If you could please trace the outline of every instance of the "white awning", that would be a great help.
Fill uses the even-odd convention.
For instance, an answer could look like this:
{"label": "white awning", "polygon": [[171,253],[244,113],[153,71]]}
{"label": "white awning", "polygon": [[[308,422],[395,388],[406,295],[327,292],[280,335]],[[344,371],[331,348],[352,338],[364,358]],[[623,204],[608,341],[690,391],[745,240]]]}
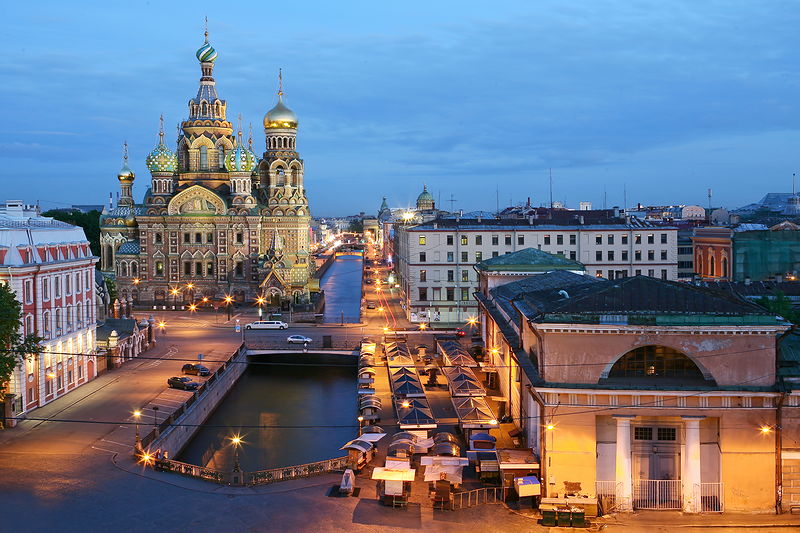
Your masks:
{"label": "white awning", "polygon": [[406,481],[414,481],[415,475],[415,469],[400,470],[390,469],[383,467],[375,467],[372,474],[372,479],[379,480]]}
{"label": "white awning", "polygon": [[360,436],[358,440],[365,441],[372,443],[377,442],[387,435],[384,433],[365,433]]}

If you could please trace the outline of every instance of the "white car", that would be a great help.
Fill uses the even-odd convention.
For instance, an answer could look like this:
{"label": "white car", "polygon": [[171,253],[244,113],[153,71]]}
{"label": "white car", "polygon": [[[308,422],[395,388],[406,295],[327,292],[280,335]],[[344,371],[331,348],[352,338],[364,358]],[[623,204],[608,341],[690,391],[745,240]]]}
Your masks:
{"label": "white car", "polygon": [[312,342],[311,338],[300,335],[292,335],[287,338],[287,342],[290,344],[307,344]]}
{"label": "white car", "polygon": [[284,322],[280,321],[276,321],[256,321],[248,324],[244,327],[249,330],[252,329],[278,329],[283,330],[288,328],[288,324]]}

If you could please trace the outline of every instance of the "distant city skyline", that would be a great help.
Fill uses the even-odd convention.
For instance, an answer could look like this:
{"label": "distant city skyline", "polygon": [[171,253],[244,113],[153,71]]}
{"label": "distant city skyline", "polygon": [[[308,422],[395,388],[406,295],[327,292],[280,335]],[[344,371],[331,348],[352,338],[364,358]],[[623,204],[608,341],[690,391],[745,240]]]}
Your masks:
{"label": "distant city skyline", "polygon": [[790,192],[800,141],[797,89],[800,85],[795,45],[800,13],[789,1],[768,3],[618,2],[608,0],[576,5],[553,2],[507,2],[487,12],[485,4],[456,2],[408,2],[398,5],[285,4],[278,12],[255,2],[220,11],[219,3],[165,4],[107,4],[17,3],[6,6],[7,27],[2,36],[4,83],[0,88],[10,126],[0,134],[0,176],[5,197],[40,203],[44,209],[107,202],[109,192],[117,193],[122,141],[128,141],[136,181],[133,194],[140,202],[150,178],[143,159],[156,145],[159,115],[164,114],[170,146],[175,142],[175,125],[187,116],[186,102],[196,93],[200,73],[194,53],[203,40],[203,17],[209,16],[210,41],[219,53],[215,75],[220,96],[228,101],[229,119],[241,113],[254,129],[254,149],[264,150],[263,115],[275,103],[278,68],[283,68],[287,102],[299,117],[298,147],[306,162],[306,186],[314,217],[376,212],[383,195],[393,207],[412,206],[425,182],[441,208],[459,210],[494,210],[496,206],[524,202],[529,195],[534,206],[549,202],[549,168],[553,174],[553,198],[576,208],[579,201],[622,206],[624,188],[629,204],[708,204],[707,189],[714,189],[713,205],[734,208],[756,201],[769,192]]}

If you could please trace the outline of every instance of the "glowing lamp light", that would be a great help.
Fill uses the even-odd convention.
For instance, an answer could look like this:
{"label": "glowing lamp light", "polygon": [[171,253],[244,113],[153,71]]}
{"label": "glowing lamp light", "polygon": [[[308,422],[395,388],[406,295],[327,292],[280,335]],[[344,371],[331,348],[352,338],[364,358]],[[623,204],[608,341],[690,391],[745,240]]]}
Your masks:
{"label": "glowing lamp light", "polygon": [[144,452],[140,457],[140,462],[141,462],[146,465],[148,465],[154,462],[153,459],[154,459],[152,455],[150,453]]}
{"label": "glowing lamp light", "polygon": [[364,417],[362,416],[358,416],[357,419],[359,423],[363,422],[364,421]]}
{"label": "glowing lamp light", "polygon": [[202,300],[204,302],[208,302],[209,298],[208,300],[208,297],[203,297]]}
{"label": "glowing lamp light", "polygon": [[172,288],[170,291],[173,296],[177,295],[179,294],[179,290],[176,288]]}
{"label": "glowing lamp light", "polygon": [[384,310],[384,308],[382,307],[378,307],[378,309],[376,309],[380,312],[383,312]]}
{"label": "glowing lamp light", "polygon": [[232,303],[232,297],[228,295],[229,296],[225,296],[224,300],[226,304],[228,304]]}
{"label": "glowing lamp light", "polygon": [[760,432],[763,434],[769,434],[772,430],[773,429],[769,426],[768,426],[765,425],[760,427]]}
{"label": "glowing lamp light", "polygon": [[134,285],[138,285],[140,283],[140,279],[138,278],[134,278],[132,281]]}
{"label": "glowing lamp light", "polygon": [[499,349],[495,348],[493,348],[489,351],[494,355],[500,354],[499,353]]}
{"label": "glowing lamp light", "polygon": [[192,312],[196,311],[197,307],[195,304],[190,304],[188,308],[190,312],[191,311]]}
{"label": "glowing lamp light", "polygon": [[234,446],[238,446],[242,444],[242,440],[240,435],[235,435],[232,437],[230,437],[231,442]]}
{"label": "glowing lamp light", "polygon": [[256,301],[259,305],[263,305],[265,303],[265,299],[262,297],[258,297],[256,300]]}
{"label": "glowing lamp light", "polygon": [[52,372],[50,372],[46,374],[48,378],[52,379],[56,377],[56,374]]}
{"label": "glowing lamp light", "polygon": [[473,317],[469,317],[466,323],[473,326],[477,324],[477,318]]}
{"label": "glowing lamp light", "polygon": [[401,405],[404,408],[409,408],[410,406],[410,402],[407,400],[406,400],[402,402]]}
{"label": "glowing lamp light", "polygon": [[489,422],[490,425],[496,425],[498,424],[498,420],[494,419],[491,419]]}
{"label": "glowing lamp light", "polygon": [[187,286],[188,289],[193,289],[194,286],[193,283],[188,283]]}
{"label": "glowing lamp light", "polygon": [[162,321],[158,323],[159,328],[164,329],[166,325],[167,324],[163,321]]}
{"label": "glowing lamp light", "polygon": [[423,323],[419,324],[419,329],[421,330],[425,330],[427,328],[427,324]]}
{"label": "glowing lamp light", "polygon": [[139,410],[137,410],[133,411],[132,415],[138,419],[142,414],[143,413]]}
{"label": "glowing lamp light", "polygon": [[555,425],[551,423],[546,425],[546,429],[547,431],[551,431],[555,429]]}

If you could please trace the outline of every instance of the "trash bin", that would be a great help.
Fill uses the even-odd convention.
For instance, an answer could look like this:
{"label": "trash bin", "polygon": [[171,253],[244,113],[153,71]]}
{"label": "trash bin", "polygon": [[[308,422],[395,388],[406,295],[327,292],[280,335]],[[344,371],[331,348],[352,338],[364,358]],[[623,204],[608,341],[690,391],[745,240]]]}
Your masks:
{"label": "trash bin", "polygon": [[571,510],[567,509],[557,509],[557,527],[571,527],[572,523],[571,522]]}
{"label": "trash bin", "polygon": [[572,522],[572,527],[576,527],[583,528],[587,527],[585,516],[585,509],[573,509],[571,518]]}
{"label": "trash bin", "polygon": [[556,510],[542,510],[542,520],[541,525],[545,526],[556,527]]}

